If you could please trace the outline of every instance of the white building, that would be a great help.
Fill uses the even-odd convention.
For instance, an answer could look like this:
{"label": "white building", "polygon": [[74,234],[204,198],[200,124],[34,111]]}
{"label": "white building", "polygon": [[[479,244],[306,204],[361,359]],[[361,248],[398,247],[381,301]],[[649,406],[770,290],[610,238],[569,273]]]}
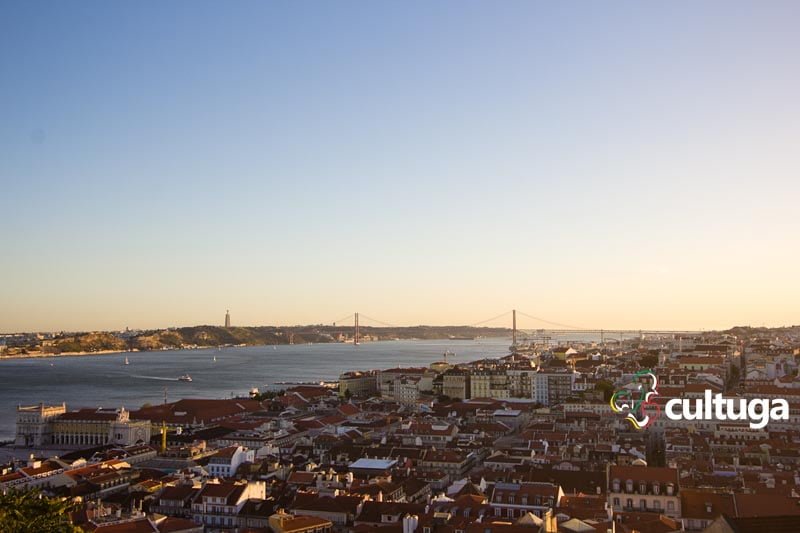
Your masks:
{"label": "white building", "polygon": [[223,449],[209,459],[207,467],[209,474],[214,477],[223,478],[229,478],[234,476],[240,465],[249,462],[254,462],[255,456],[255,451],[239,446],[234,445]]}
{"label": "white building", "polygon": [[541,369],[534,376],[532,382],[532,389],[533,399],[542,404],[549,406],[563,403],[572,393],[574,386],[576,376],[575,372],[570,369]]}
{"label": "white building", "polygon": [[207,531],[215,531],[219,530],[232,531],[241,526],[239,515],[248,500],[264,500],[266,496],[266,484],[262,481],[254,481],[228,482],[209,482],[205,484],[192,504],[191,511],[195,523],[205,525]]}
{"label": "white building", "polygon": [[678,470],[674,468],[652,467],[643,465],[627,466],[609,465],[607,473],[608,487],[608,503],[614,511],[659,512],[673,518],[681,517]]}
{"label": "white building", "polygon": [[394,395],[395,400],[404,405],[413,406],[419,402],[420,394],[420,383],[422,378],[418,376],[412,377],[404,377],[400,379],[395,379],[394,384],[395,388]]}
{"label": "white building", "polygon": [[121,446],[129,446],[148,443],[151,435],[150,421],[144,420],[131,420],[129,412],[125,408],[113,409],[80,409],[76,411],[66,411],[66,404],[51,406],[40,404],[35,406],[18,406],[17,411],[17,429],[15,445],[22,447],[53,447],[65,449],[98,446],[110,444]]}
{"label": "white building", "polygon": [[43,445],[50,444],[52,429],[49,423],[50,421],[66,412],[66,407],[65,403],[51,406],[41,403],[37,405],[27,406],[18,406],[17,410],[16,433],[15,446],[26,447],[38,447]]}

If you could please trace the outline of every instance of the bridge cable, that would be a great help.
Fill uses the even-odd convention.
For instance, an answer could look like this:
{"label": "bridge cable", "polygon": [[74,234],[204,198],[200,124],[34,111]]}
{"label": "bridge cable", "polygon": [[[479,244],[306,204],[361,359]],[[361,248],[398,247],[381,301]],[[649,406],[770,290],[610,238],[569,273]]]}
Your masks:
{"label": "bridge cable", "polygon": [[590,328],[587,328],[559,323],[551,321],[538,317],[533,316],[525,313],[517,309],[517,313],[523,316],[543,323],[562,328],[569,329],[582,330],[586,330]]}
{"label": "bridge cable", "polygon": [[381,321],[370,317],[362,313],[359,313],[359,318],[365,318],[370,321],[381,325],[387,327],[398,327],[398,326]]}
{"label": "bridge cable", "polygon": [[339,324],[354,317],[354,314],[351,313],[351,314],[344,317],[340,319],[328,322],[325,324]]}
{"label": "bridge cable", "polygon": [[494,317],[484,320],[471,324],[468,325],[468,327],[473,327],[490,322],[492,322],[507,315],[511,314],[512,311],[507,311],[503,313]]}

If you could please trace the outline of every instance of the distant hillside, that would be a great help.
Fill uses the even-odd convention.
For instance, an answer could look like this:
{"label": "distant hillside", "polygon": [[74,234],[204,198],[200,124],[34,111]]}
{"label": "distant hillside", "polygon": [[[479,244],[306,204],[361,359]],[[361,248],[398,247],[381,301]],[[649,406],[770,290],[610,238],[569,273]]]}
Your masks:
{"label": "distant hillside", "polygon": [[110,333],[102,332],[91,332],[55,338],[50,346],[45,346],[43,351],[48,352],[60,353],[67,352],[87,352],[108,351],[112,350],[119,351],[128,349],[128,343],[124,340]]}
{"label": "distant hillside", "polygon": [[[136,350],[152,350],[229,345],[260,345],[340,342],[344,340],[352,340],[353,330],[352,326],[303,326],[281,327],[269,326],[228,328],[205,325],[131,333],[101,332],[62,334],[50,340],[32,343],[26,347],[20,347],[20,352],[67,353]],[[360,330],[361,340],[374,341],[400,339],[471,339],[477,337],[494,337],[511,335],[508,328],[479,328],[460,326],[369,327],[364,325]]]}
{"label": "distant hillside", "polygon": [[251,345],[286,344],[292,342],[298,343],[315,342],[332,342],[332,338],[324,338],[314,334],[297,334],[292,337],[290,330],[273,327],[235,327],[227,328],[216,326],[193,326],[167,330],[162,330],[146,333],[132,338],[132,346],[137,349],[146,350],[187,346]]}
{"label": "distant hillside", "polygon": [[[192,345],[203,346],[230,345],[254,345],[320,343],[333,342],[352,338],[354,328],[338,326],[303,326],[281,327],[270,326],[246,327],[195,326],[153,332],[140,335],[134,338],[134,347],[141,349],[156,349],[158,345],[172,347]],[[503,328],[476,328],[452,326],[437,327],[429,326],[416,326],[414,327],[360,327],[360,334],[363,340],[421,339],[474,338],[480,336],[501,336],[510,334],[510,330]]]}
{"label": "distant hillside", "polygon": [[791,334],[795,335],[800,334],[800,326],[796,325],[791,326],[769,328],[767,327],[737,326],[721,332],[723,333],[738,336],[736,337],[747,338],[761,336],[777,336]]}

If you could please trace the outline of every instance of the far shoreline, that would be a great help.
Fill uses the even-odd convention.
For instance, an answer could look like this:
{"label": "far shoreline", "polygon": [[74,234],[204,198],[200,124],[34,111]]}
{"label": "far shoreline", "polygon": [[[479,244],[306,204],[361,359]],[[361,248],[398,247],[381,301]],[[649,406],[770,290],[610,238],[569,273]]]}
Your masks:
{"label": "far shoreline", "polygon": [[128,350],[124,351],[114,350],[108,350],[76,352],[50,353],[23,354],[5,355],[1,355],[0,360],[37,359],[71,357],[96,356],[136,353],[187,350],[193,348],[180,348],[176,349],[137,350]]}
{"label": "far shoreline", "polygon": [[[182,351],[210,349],[217,348],[217,346],[195,346],[191,347],[171,348],[164,348],[148,350],[142,350],[136,349],[120,351],[121,350],[107,350],[74,352],[52,353],[23,354],[5,355],[0,355],[0,361],[7,360],[30,359],[42,359],[51,358],[74,357],[99,356],[146,353]],[[267,345],[252,345],[238,346],[226,346],[226,348],[231,348],[253,346],[269,346]]]}
{"label": "far shoreline", "polygon": [[[0,362],[7,360],[34,359],[63,358],[132,354],[214,349],[219,348],[237,348],[271,346],[301,346],[318,344],[331,345],[353,345],[352,341],[348,342],[332,341],[334,342],[313,342],[258,344],[199,345],[193,345],[182,347],[169,347],[144,350],[139,349],[121,350],[106,350],[56,353],[36,353],[5,355],[0,355]],[[491,335],[484,337],[476,337],[472,339],[430,338],[411,337],[407,338],[380,338],[363,341],[359,344],[365,345],[376,343],[396,341],[429,341],[433,340],[470,342],[483,338],[500,338],[504,337]]]}
{"label": "far shoreline", "polygon": [[[50,353],[0,355],[0,362],[6,360],[33,359],[40,359],[70,357],[100,356],[144,353],[165,352],[198,350],[219,348],[221,347],[209,345],[207,346],[197,346],[174,348],[164,348],[148,350],[142,350],[136,349],[120,351],[121,350],[107,350],[76,352]],[[285,344],[265,344],[237,345],[221,346],[224,348],[236,348],[270,346],[298,346],[318,344],[351,344],[353,343],[341,342],[313,343],[309,343]],[[373,340],[363,343],[366,344],[396,340],[406,340],[410,341],[421,340],[416,338],[408,339],[385,339]]]}

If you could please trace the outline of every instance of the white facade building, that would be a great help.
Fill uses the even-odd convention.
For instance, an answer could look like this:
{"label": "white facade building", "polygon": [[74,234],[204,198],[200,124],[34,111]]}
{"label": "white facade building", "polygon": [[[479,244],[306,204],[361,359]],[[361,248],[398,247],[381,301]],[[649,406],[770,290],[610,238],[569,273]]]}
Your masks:
{"label": "white facade building", "polygon": [[215,455],[210,458],[207,467],[209,474],[214,477],[223,478],[228,478],[233,477],[238,469],[243,463],[254,462],[255,456],[255,451],[241,446],[231,446],[221,450]]}

